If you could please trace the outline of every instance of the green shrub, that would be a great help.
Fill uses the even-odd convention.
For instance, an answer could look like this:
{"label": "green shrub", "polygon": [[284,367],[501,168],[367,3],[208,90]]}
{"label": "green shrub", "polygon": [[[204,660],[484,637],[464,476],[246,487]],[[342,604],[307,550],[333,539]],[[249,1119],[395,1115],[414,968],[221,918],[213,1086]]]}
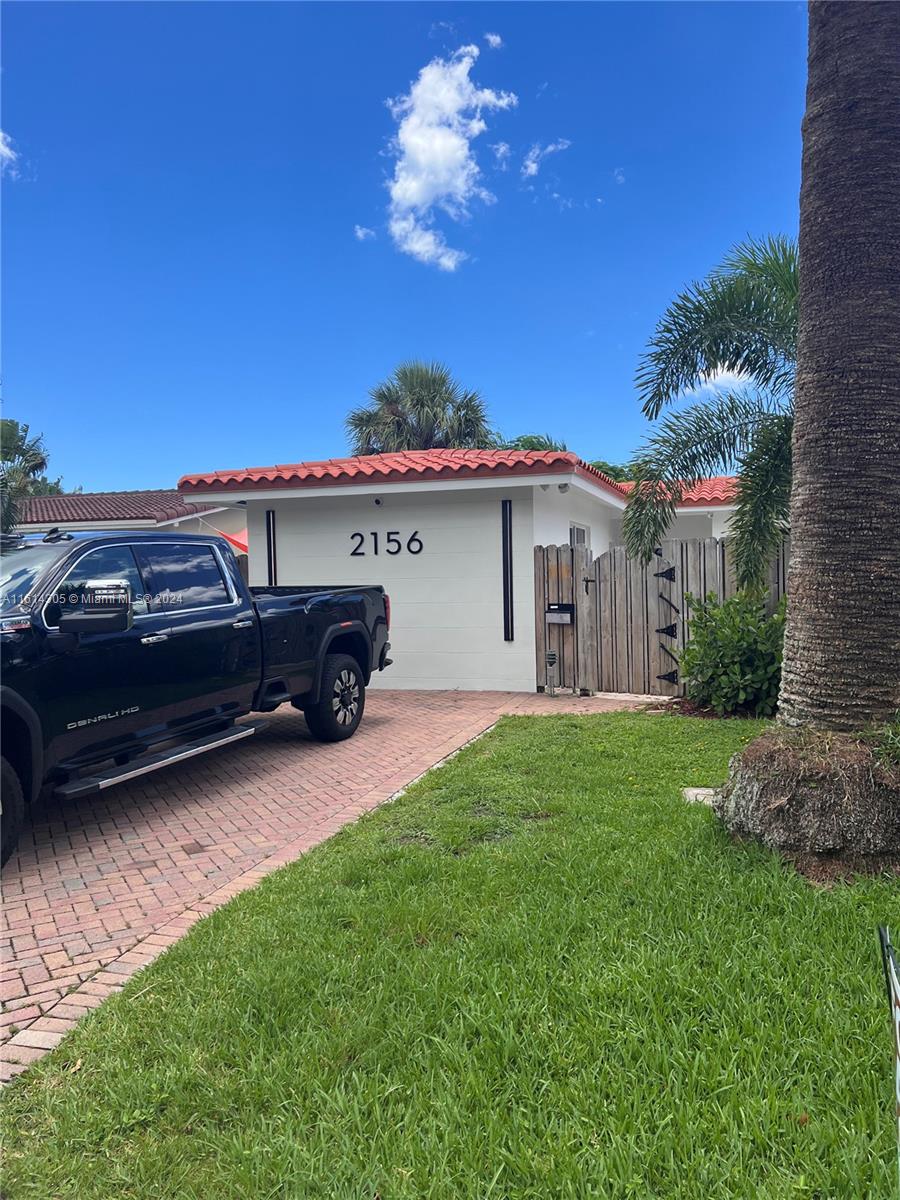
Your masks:
{"label": "green shrub", "polygon": [[691,640],[681,654],[680,663],[688,697],[698,704],[711,707],[720,715],[743,711],[758,716],[772,716],[776,710],[781,674],[785,611],[783,600],[773,615],[767,617],[764,597],[752,592],[743,592],[721,603],[712,593],[704,601],[687,594],[685,598],[691,612]]}

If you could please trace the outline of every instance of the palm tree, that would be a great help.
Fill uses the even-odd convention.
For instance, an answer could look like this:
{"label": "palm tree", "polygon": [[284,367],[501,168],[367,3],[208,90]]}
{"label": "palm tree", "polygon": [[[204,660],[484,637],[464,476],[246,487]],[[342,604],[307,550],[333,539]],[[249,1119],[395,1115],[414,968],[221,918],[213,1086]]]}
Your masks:
{"label": "palm tree", "polygon": [[859,729],[869,722],[888,719],[900,705],[900,264],[900,5],[872,3],[853,5],[814,3],[810,9],[809,75],[804,135],[800,236],[803,255],[792,521],[791,606],[787,625],[781,708],[782,721],[834,729]]}
{"label": "palm tree", "polygon": [[352,410],[345,421],[354,454],[370,454],[438,448],[473,448],[488,447],[494,444],[494,435],[488,423],[485,405],[477,392],[467,390],[454,380],[448,368],[441,364],[412,360],[400,364],[389,378],[370,390],[371,405]]}
{"label": "palm tree", "polygon": [[[34,492],[34,487],[47,469],[48,457],[41,435],[30,436],[29,426],[5,417],[0,423],[0,529],[4,533],[12,532],[18,523],[21,501]],[[52,486],[49,481],[44,480],[48,486]]]}
{"label": "palm tree", "polygon": [[684,490],[708,476],[738,470],[737,508],[732,521],[736,570],[740,585],[759,583],[787,528],[791,470],[791,443],[797,335],[798,256],[796,243],[781,236],[736,245],[717,270],[676,297],[661,318],[636,378],[644,415],[655,421],[667,405],[703,388],[708,396],[669,414],[644,444],[632,465],[635,484],[624,518],[623,533],[630,552],[647,562],[673,521]]}
{"label": "palm tree", "polygon": [[890,720],[900,707],[900,197],[900,4],[812,2],[809,7],[809,63],[800,196],[800,252],[802,256],[791,512],[792,553],[778,729],[749,746],[735,763],[721,811],[733,831],[757,834],[770,844],[797,851],[900,852],[900,788],[896,775],[853,734]]}

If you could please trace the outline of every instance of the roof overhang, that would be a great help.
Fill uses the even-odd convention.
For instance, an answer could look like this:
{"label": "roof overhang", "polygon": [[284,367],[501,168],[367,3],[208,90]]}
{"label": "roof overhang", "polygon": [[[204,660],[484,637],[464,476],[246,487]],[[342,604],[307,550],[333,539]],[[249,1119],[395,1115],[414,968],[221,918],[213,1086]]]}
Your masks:
{"label": "roof overhang", "polygon": [[100,529],[149,529],[156,528],[159,523],[152,519],[143,519],[115,520],[101,519],[78,521],[67,521],[61,520],[21,523],[16,527],[20,533],[34,533],[45,532],[54,529],[78,531]]}
{"label": "roof overhang", "polygon": [[678,505],[676,509],[677,514],[681,516],[699,515],[732,514],[737,506],[731,501],[719,503],[688,504]]}
{"label": "roof overhang", "polygon": [[[616,493],[597,482],[587,473],[570,467],[564,471],[555,469],[538,474],[517,473],[500,477],[446,478],[392,482],[354,481],[324,486],[260,486],[232,485],[225,489],[204,491],[202,496],[212,504],[218,503],[223,507],[235,507],[237,495],[247,504],[254,503],[356,496],[375,496],[483,490],[508,490],[513,487],[540,487],[546,489],[568,485],[599,500],[614,509],[624,511],[628,497]],[[731,514],[735,508],[734,502],[708,503],[679,504],[676,511],[681,515],[712,515],[716,513]]]}
{"label": "roof overhang", "polygon": [[174,526],[186,521],[199,520],[209,515],[224,511],[234,504],[204,507],[195,512],[187,512],[177,517],[160,520],[151,517],[113,520],[100,518],[89,520],[72,521],[58,520],[21,523],[16,527],[20,533],[39,532],[46,532],[52,529],[69,530],[73,531],[103,529],[123,530],[128,529],[150,529]]}
{"label": "roof overhang", "polygon": [[317,485],[294,486],[279,483],[266,486],[237,484],[217,490],[203,490],[202,496],[211,502],[234,503],[237,494],[248,503],[355,496],[392,495],[489,490],[508,490],[514,487],[528,488],[532,487],[569,486],[589,494],[616,509],[624,510],[627,498],[570,464],[562,464],[563,468],[554,467],[537,473],[533,471],[512,471],[499,475],[477,475],[467,478],[445,477],[397,482],[355,481]]}

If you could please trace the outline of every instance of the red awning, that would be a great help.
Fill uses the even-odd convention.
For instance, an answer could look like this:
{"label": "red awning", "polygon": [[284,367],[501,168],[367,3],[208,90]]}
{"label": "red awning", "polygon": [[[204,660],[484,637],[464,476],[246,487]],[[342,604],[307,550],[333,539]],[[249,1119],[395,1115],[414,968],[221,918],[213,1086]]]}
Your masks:
{"label": "red awning", "polygon": [[229,534],[220,530],[216,530],[220,535],[241,553],[248,554],[248,532],[246,528],[235,534]]}

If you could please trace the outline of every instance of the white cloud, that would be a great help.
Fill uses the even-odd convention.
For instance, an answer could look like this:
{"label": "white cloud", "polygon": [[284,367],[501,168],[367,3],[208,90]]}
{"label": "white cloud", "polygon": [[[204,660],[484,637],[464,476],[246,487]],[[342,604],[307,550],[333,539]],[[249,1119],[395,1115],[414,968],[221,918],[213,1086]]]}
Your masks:
{"label": "white cloud", "polygon": [[511,108],[518,102],[515,94],[477,87],[469,76],[479,54],[478,46],[470,45],[461,47],[447,58],[435,58],[423,68],[407,94],[387,103],[399,127],[391,148],[397,160],[390,185],[389,229],[397,248],[419,261],[447,271],[455,271],[467,255],[448,246],[442,232],[433,227],[437,210],[458,221],[468,215],[468,205],[474,198],[490,204],[495,198],[480,183],[481,172],[471,149],[471,142],[487,129],[482,113]]}
{"label": "white cloud", "polygon": [[503,41],[501,36],[495,33],[484,33],[484,39],[491,49],[500,49],[503,45]]}
{"label": "white cloud", "polygon": [[495,157],[495,165],[500,170],[506,170],[511,153],[511,148],[508,143],[501,141],[491,145],[490,148],[493,152]]}
{"label": "white cloud", "polygon": [[538,175],[540,160],[540,148],[536,144],[527,154],[522,164],[521,171],[523,178],[528,178]]}
{"label": "white cloud", "polygon": [[354,235],[356,239],[362,242],[376,237],[375,231],[370,228],[356,224],[354,227]]}
{"label": "white cloud", "polygon": [[701,377],[695,386],[684,390],[682,395],[686,397],[698,395],[712,391],[717,392],[730,390],[745,386],[750,380],[749,376],[740,371],[734,372],[721,367]]}
{"label": "white cloud", "polygon": [[442,37],[446,35],[455,35],[456,31],[456,23],[442,20],[432,23],[429,30],[428,38],[435,38]]}
{"label": "white cloud", "polygon": [[13,148],[11,139],[4,131],[0,130],[0,171],[5,171],[14,176],[16,172],[16,164],[18,160],[18,154]]}
{"label": "white cloud", "polygon": [[625,180],[624,168],[618,167],[613,170],[612,175],[615,183],[619,185],[624,184]]}
{"label": "white cloud", "polygon": [[521,174],[523,178],[533,178],[539,173],[540,167],[544,158],[553,153],[564,151],[570,147],[571,142],[566,139],[560,139],[543,147],[537,143],[533,145],[526,155],[521,168]]}

